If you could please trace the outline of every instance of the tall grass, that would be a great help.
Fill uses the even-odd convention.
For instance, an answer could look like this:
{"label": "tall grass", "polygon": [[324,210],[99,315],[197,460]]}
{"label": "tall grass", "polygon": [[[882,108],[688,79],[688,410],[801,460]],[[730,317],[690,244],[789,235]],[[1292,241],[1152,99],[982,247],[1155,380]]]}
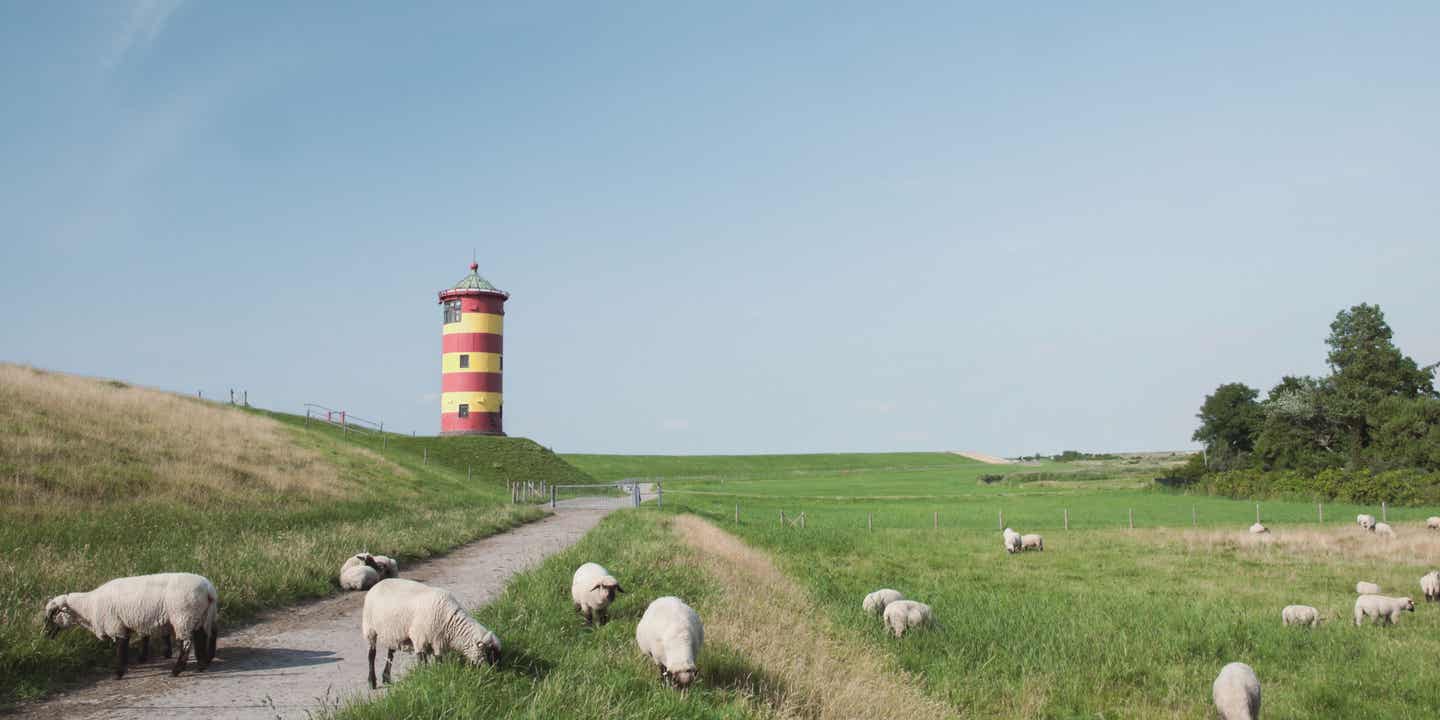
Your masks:
{"label": "tall grass", "polygon": [[334,577],[341,558],[362,548],[399,556],[403,562],[430,556],[541,515],[535,507],[509,505],[504,473],[511,468],[519,478],[553,482],[584,476],[532,442],[516,438],[414,438],[350,433],[292,416],[247,411],[126,385],[0,364],[0,652],[0,705],[41,695],[108,661],[100,642],[78,630],[43,640],[37,616],[46,599],[59,593],[90,589],[113,577],[164,571],[191,571],[210,577],[220,591],[222,623],[233,626],[263,610],[339,590]]}

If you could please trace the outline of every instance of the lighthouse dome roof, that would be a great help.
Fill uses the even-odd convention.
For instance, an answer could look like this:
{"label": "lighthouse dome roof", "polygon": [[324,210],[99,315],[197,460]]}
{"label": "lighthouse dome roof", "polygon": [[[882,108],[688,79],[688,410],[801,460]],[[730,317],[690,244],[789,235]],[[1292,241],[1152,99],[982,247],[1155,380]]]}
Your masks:
{"label": "lighthouse dome roof", "polygon": [[441,291],[441,298],[481,293],[497,295],[508,299],[508,294],[496,287],[478,274],[478,265],[472,261],[470,265],[470,273],[449,289]]}

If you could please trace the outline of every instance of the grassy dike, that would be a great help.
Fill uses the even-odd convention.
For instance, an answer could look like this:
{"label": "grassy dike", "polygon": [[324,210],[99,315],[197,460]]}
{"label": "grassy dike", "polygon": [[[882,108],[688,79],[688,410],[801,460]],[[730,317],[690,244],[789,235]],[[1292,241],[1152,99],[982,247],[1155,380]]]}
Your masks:
{"label": "grassy dike", "polygon": [[51,641],[43,638],[39,614],[49,596],[93,588],[113,577],[165,571],[194,571],[212,579],[221,594],[221,625],[241,623],[262,611],[338,591],[335,573],[341,558],[362,548],[398,556],[403,564],[542,516],[539,507],[509,505],[507,480],[584,481],[589,478],[532,441],[516,438],[425,438],[348,433],[300,417],[231,408],[126,385],[0,364],[0,650],[0,706],[37,697],[108,664],[113,655],[87,632],[70,631]]}

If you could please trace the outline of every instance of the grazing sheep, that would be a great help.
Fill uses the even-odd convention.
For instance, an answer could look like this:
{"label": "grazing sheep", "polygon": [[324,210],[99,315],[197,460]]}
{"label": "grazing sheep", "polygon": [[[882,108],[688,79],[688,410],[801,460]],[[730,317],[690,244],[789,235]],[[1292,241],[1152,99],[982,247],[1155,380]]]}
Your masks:
{"label": "grazing sheep", "polygon": [[1392,625],[1397,623],[1401,612],[1406,611],[1414,612],[1415,606],[1411,598],[1407,597],[1396,598],[1379,595],[1370,594],[1357,597],[1354,609],[1354,620],[1356,626],[1360,626],[1366,616],[1373,617],[1376,624]]}
{"label": "grazing sheep", "polygon": [[381,555],[374,555],[373,559],[383,579],[395,578],[399,577],[399,570],[397,561],[387,556]]}
{"label": "grazing sheep", "polygon": [[1042,536],[1038,534],[1026,534],[1021,537],[1021,550],[1033,550],[1044,551],[1044,545]]}
{"label": "grazing sheep", "polygon": [[362,633],[368,645],[368,682],[373,690],[376,686],[374,666],[377,647],[384,647],[387,652],[382,681],[389,684],[394,653],[397,649],[416,653],[419,661],[424,663],[450,649],[458,650],[474,665],[499,663],[501,648],[500,639],[468,614],[451,592],[406,579],[385,579],[376,584],[366,595],[362,617]]}
{"label": "grazing sheep", "polygon": [[1355,587],[1355,593],[1362,595],[1370,595],[1379,594],[1381,591],[1381,587],[1374,583],[1363,581],[1359,581]]}
{"label": "grazing sheep", "polygon": [[661,680],[682,689],[687,688],[698,676],[697,660],[703,643],[704,632],[700,617],[696,612],[677,597],[667,596],[656,599],[648,606],[635,630],[636,644],[659,666]]}
{"label": "grazing sheep", "polygon": [[897,638],[902,636],[907,630],[924,626],[932,622],[933,614],[929,605],[910,600],[898,600],[887,605],[884,611],[884,621],[886,626]]}
{"label": "grazing sheep", "polygon": [[1426,519],[1426,528],[1432,530],[1440,530],[1440,516],[1432,516]]}
{"label": "grazing sheep", "polygon": [[1396,537],[1392,527],[1387,523],[1381,522],[1374,525],[1373,530],[1377,535],[1382,535],[1390,537]]}
{"label": "grazing sheep", "polygon": [[1302,625],[1310,627],[1318,626],[1321,622],[1321,617],[1317,608],[1305,605],[1288,605],[1282,611],[1283,624],[1287,626],[1296,625]]}
{"label": "grazing sheep", "polygon": [[1363,530],[1373,530],[1376,524],[1376,519],[1373,515],[1365,514],[1357,515],[1357,523]]}
{"label": "grazing sheep", "polygon": [[[215,654],[217,629],[218,595],[210,580],[191,573],[163,573],[114,579],[89,592],[77,592],[56,596],[47,602],[44,619],[47,636],[52,638],[65,628],[79,626],[91,631],[98,639],[115,643],[117,663],[115,673],[117,679],[124,676],[128,662],[129,641],[132,635],[170,637],[172,633],[180,639],[180,651],[171,675],[182,672],[193,649],[200,671],[207,668]],[[143,654],[148,658],[148,640]]]}
{"label": "grazing sheep", "polygon": [[1002,533],[1004,548],[1009,553],[1015,553],[1021,551],[1022,536],[1017,532],[1007,526]]}
{"label": "grazing sheep", "polygon": [[581,565],[575,572],[572,579],[571,593],[575,611],[583,616],[586,625],[593,625],[597,620],[602,624],[608,622],[608,608],[615,599],[617,593],[625,592],[616,579],[603,567],[598,564],[592,562]]}
{"label": "grazing sheep", "polygon": [[1420,578],[1420,585],[1426,601],[1440,601],[1440,571],[1431,571]]}
{"label": "grazing sheep", "polygon": [[1249,527],[1249,532],[1252,534],[1267,534],[1271,531],[1267,527],[1258,522]]}
{"label": "grazing sheep", "polygon": [[1258,676],[1249,665],[1238,662],[1232,662],[1223,667],[1212,686],[1212,697],[1217,710],[1222,720],[1259,720],[1261,705],[1261,690]]}
{"label": "grazing sheep", "polygon": [[342,570],[339,580],[341,588],[347,590],[366,591],[382,580],[380,573],[375,569],[367,565],[357,565]]}
{"label": "grazing sheep", "polygon": [[886,588],[867,594],[863,601],[862,607],[865,612],[874,615],[881,615],[889,604],[904,599],[903,595],[895,590]]}

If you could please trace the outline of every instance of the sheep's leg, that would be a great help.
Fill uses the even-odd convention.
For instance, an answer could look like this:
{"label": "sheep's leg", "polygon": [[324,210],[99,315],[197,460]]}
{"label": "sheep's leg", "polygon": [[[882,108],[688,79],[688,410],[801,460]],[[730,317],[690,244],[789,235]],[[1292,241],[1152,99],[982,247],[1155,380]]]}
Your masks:
{"label": "sheep's leg", "polygon": [[171,659],[173,656],[173,628],[166,627],[163,638],[164,642],[164,659]]}
{"label": "sheep's leg", "polygon": [[[218,635],[218,622],[210,630],[208,646],[206,650],[207,658],[206,663],[212,662],[216,654]],[[167,658],[169,656],[167,649]]]}
{"label": "sheep's leg", "polygon": [[203,627],[193,630],[191,636],[191,643],[195,650],[198,671],[204,671],[209,666],[209,660],[207,653],[210,644],[207,631]]}
{"label": "sheep's leg", "polygon": [[603,608],[598,611],[598,619],[600,624],[608,624],[609,620],[608,612],[608,608]]}
{"label": "sheep's leg", "polygon": [[140,639],[139,648],[139,654],[137,662],[142,664],[149,661],[150,647],[150,635],[142,635]]}
{"label": "sheep's leg", "polygon": [[193,644],[193,640],[180,637],[176,637],[179,645],[176,662],[171,670],[172,676],[177,676],[184,670]]}
{"label": "sheep's leg", "polygon": [[368,684],[373,691],[377,686],[375,671],[374,667],[376,655],[376,648],[374,643],[370,643],[368,651]]}
{"label": "sheep's leg", "polygon": [[116,650],[116,659],[115,678],[119,679],[123,677],[126,671],[127,666],[129,645],[130,638],[128,634],[115,638]]}
{"label": "sheep's leg", "polygon": [[387,650],[387,655],[382,677],[383,682],[388,685],[391,681],[391,671],[395,650],[392,648]]}

